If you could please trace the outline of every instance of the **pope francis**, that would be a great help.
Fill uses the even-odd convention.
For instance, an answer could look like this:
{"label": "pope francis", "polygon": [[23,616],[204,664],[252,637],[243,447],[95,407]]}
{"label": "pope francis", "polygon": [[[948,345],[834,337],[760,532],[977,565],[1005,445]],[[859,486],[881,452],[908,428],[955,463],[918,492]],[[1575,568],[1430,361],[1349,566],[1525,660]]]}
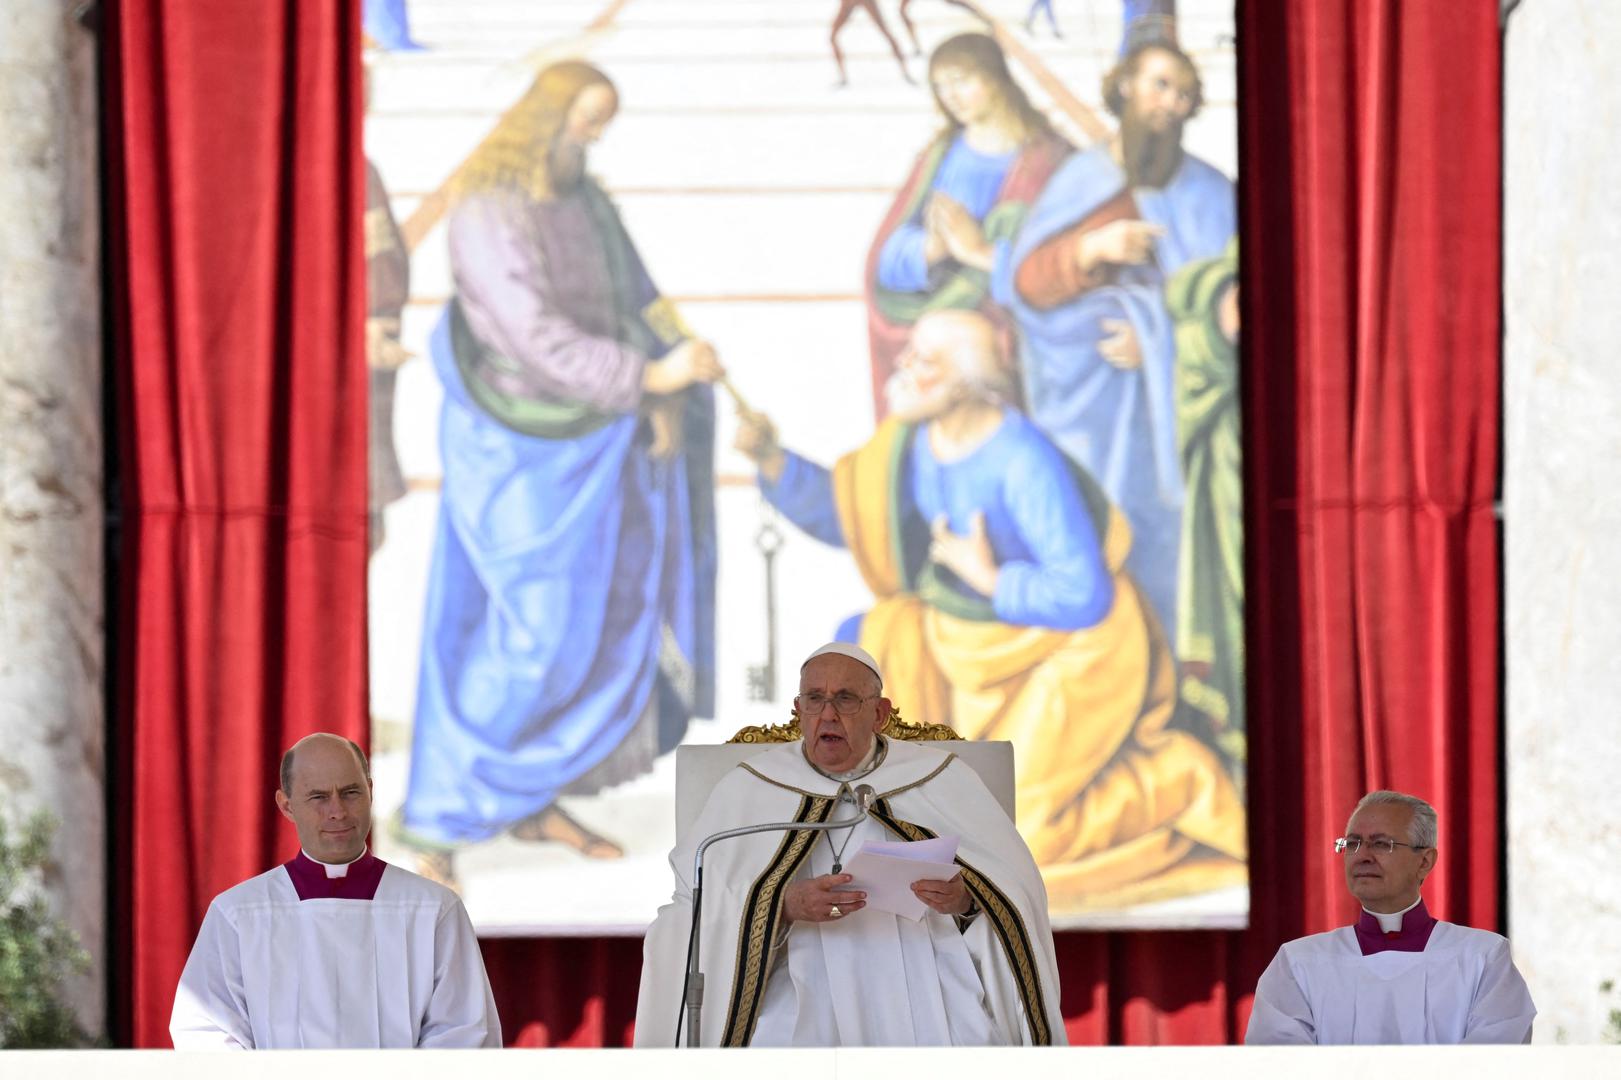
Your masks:
{"label": "pope francis", "polygon": [[[944,750],[884,737],[891,714],[877,663],[860,647],[835,642],[815,651],[802,667],[796,708],[804,738],[763,752],[735,768],[715,788],[696,821],[670,854],[676,891],[648,931],[635,1033],[636,1046],[675,1045],[692,915],[692,866],[702,839],[729,828],[778,821],[817,823],[855,816],[848,799],[853,784],[871,785],[876,795],[869,818],[847,830],[764,832],[719,842],[705,856],[701,962],[707,981],[700,1042],[706,1046],[1052,1045],[1065,1043],[1046,893],[1033,859],[1008,817],[971,767]],[[921,840],[937,836],[959,838],[958,872],[947,880],[919,880],[911,888],[928,910],[917,921],[868,907],[849,874],[835,871],[869,840]]]}

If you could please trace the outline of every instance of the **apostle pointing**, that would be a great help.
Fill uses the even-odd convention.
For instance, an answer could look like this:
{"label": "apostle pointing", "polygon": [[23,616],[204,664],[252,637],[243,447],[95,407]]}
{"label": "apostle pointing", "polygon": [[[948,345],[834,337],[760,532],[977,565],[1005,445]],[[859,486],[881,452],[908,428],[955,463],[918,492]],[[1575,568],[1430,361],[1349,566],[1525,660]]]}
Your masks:
{"label": "apostle pointing", "polygon": [[1436,920],[1428,912],[1418,890],[1437,860],[1437,814],[1427,801],[1392,791],[1373,791],[1360,801],[1335,849],[1342,854],[1348,889],[1363,907],[1357,924],[1285,943],[1260,979],[1245,1042],[1249,1044],[1432,1044],[1529,1042],[1535,1010],[1525,983],[1511,960],[1508,940],[1496,934]]}
{"label": "apostle pointing", "polygon": [[377,859],[365,846],[371,823],[372,784],[365,755],[353,742],[330,734],[313,734],[297,742],[283,757],[276,805],[297,829],[302,850],[293,860],[225,891],[211,903],[177,989],[170,1030],[177,1049],[500,1047],[502,1033],[477,941],[459,898],[447,888]]}
{"label": "apostle pointing", "polygon": [[[706,836],[735,827],[779,821],[823,822],[854,814],[838,797],[849,785],[869,784],[877,794],[870,818],[848,830],[757,833],[717,843],[705,856],[701,959],[705,980],[702,1046],[1045,1045],[1065,1043],[1045,889],[1032,857],[1005,813],[971,767],[944,750],[884,737],[891,712],[876,661],[860,647],[836,642],[815,651],[802,667],[796,710],[804,738],[756,754],[719,781],[695,823],[670,854],[676,884],[673,902],[662,908],[647,936],[635,1035],[637,1046],[674,1046],[692,914],[692,867],[697,846]],[[850,860],[866,840],[916,840],[938,835],[959,837],[958,872],[945,880],[918,880],[911,889],[928,910],[917,921],[874,908],[835,865]]]}

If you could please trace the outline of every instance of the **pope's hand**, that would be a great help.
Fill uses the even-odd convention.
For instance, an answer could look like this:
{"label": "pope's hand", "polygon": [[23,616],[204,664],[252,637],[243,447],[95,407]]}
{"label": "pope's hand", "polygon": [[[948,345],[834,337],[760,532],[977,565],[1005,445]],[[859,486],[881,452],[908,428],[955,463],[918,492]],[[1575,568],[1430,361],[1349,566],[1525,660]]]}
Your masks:
{"label": "pope's hand", "polygon": [[961,873],[947,881],[920,880],[913,883],[911,887],[915,895],[931,909],[941,914],[955,916],[967,914],[973,905]]}
{"label": "pope's hand", "polygon": [[[849,873],[823,875],[791,884],[784,891],[784,912],[789,921],[826,922],[841,918],[865,906],[865,892],[840,890],[837,886],[848,884],[853,879]],[[838,916],[831,914],[835,906],[840,911]]]}

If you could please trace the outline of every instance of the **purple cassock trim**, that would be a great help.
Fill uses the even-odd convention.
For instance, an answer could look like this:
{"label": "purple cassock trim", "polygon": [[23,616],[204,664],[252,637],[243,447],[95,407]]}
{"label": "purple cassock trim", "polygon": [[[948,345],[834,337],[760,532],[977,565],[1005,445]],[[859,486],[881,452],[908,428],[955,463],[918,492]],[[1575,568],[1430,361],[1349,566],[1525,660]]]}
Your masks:
{"label": "purple cassock trim", "polygon": [[368,852],[350,864],[345,877],[328,878],[323,865],[310,859],[301,851],[295,858],[284,865],[300,900],[331,898],[369,901],[374,898],[387,864]]}
{"label": "purple cassock trim", "polygon": [[1403,914],[1401,930],[1388,933],[1382,930],[1378,918],[1364,910],[1355,927],[1356,936],[1363,956],[1386,951],[1423,952],[1437,920],[1432,917],[1421,898],[1418,904]]}

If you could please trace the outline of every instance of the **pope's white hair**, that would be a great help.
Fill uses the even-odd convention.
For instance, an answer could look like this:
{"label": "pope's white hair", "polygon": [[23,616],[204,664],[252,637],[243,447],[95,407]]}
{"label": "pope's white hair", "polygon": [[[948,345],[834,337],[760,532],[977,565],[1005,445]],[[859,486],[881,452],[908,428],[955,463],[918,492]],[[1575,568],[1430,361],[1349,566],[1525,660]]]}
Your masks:
{"label": "pope's white hair", "polygon": [[[1358,802],[1351,815],[1351,820],[1366,807],[1373,805],[1394,805],[1409,808],[1412,813],[1409,829],[1409,843],[1420,848],[1436,848],[1438,837],[1438,815],[1433,806],[1426,801],[1415,796],[1390,790],[1376,790],[1367,794]],[[1350,818],[1345,831],[1349,832]]]}

